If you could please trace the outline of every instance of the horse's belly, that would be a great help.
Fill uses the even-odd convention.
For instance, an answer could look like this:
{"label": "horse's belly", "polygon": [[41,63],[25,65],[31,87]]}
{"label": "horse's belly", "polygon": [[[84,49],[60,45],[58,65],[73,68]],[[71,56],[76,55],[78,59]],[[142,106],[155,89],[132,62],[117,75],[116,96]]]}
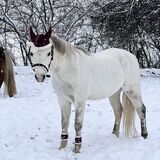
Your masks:
{"label": "horse's belly", "polygon": [[119,73],[116,77],[112,78],[110,76],[109,78],[104,76],[104,77],[100,79],[96,79],[94,82],[91,87],[90,94],[88,99],[92,100],[101,99],[112,96],[113,94],[121,88],[124,82],[124,78],[123,73]]}
{"label": "horse's belly", "polygon": [[120,85],[116,85],[116,86],[111,88],[103,87],[104,88],[99,87],[98,89],[94,88],[92,90],[89,97],[87,98],[90,100],[94,100],[101,99],[112,96],[115,92],[116,92],[121,88],[122,84],[118,84]]}

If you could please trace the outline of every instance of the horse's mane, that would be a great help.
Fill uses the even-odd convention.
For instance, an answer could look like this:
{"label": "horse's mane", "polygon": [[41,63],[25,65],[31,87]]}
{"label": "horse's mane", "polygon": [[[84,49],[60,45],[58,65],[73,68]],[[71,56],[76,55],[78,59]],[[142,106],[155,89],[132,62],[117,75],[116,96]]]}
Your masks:
{"label": "horse's mane", "polygon": [[78,51],[76,50],[81,51],[78,53],[83,53],[87,55],[90,55],[91,53],[85,49],[79,46],[72,45],[72,44],[65,41],[59,38],[54,36],[53,34],[51,37],[51,39],[54,45],[54,47],[59,53],[63,54],[67,53],[70,54],[74,51]]}
{"label": "horse's mane", "polygon": [[81,51],[85,54],[87,55],[91,55],[91,52],[90,52],[82,47],[80,46],[75,46],[75,48]]}
{"label": "horse's mane", "polygon": [[59,38],[54,36],[53,34],[51,37],[51,39],[54,45],[54,47],[59,53],[64,54],[69,50],[71,50],[72,47],[70,43],[68,43],[65,41]]}

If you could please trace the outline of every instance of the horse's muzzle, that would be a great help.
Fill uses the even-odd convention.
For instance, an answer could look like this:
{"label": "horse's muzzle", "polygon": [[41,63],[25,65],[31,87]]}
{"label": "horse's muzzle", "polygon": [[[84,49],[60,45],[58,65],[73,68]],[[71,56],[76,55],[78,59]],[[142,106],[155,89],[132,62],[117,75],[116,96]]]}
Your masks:
{"label": "horse's muzzle", "polygon": [[35,75],[35,80],[36,78],[37,82],[44,82],[45,76],[46,75]]}

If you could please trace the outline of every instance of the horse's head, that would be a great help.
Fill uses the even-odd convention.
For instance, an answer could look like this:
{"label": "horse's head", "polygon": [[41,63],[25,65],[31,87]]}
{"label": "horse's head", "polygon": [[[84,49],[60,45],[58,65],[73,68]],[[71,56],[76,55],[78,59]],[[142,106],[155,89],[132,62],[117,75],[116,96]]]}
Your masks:
{"label": "horse's head", "polygon": [[53,57],[52,48],[52,42],[51,44],[50,39],[52,31],[51,26],[49,29],[45,34],[35,34],[32,29],[32,27],[30,27],[30,36],[31,42],[28,42],[28,44],[30,47],[30,59],[33,70],[35,73],[35,77],[38,82],[43,82],[48,71]]}

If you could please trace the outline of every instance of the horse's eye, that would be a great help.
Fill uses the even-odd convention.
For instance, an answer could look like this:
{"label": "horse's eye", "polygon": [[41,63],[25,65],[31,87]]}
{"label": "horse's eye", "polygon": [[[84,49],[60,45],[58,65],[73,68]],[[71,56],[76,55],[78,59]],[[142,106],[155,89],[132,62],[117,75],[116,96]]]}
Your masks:
{"label": "horse's eye", "polygon": [[33,56],[33,54],[34,53],[30,52],[30,56]]}
{"label": "horse's eye", "polygon": [[46,55],[49,56],[50,56],[51,52],[50,52]]}

